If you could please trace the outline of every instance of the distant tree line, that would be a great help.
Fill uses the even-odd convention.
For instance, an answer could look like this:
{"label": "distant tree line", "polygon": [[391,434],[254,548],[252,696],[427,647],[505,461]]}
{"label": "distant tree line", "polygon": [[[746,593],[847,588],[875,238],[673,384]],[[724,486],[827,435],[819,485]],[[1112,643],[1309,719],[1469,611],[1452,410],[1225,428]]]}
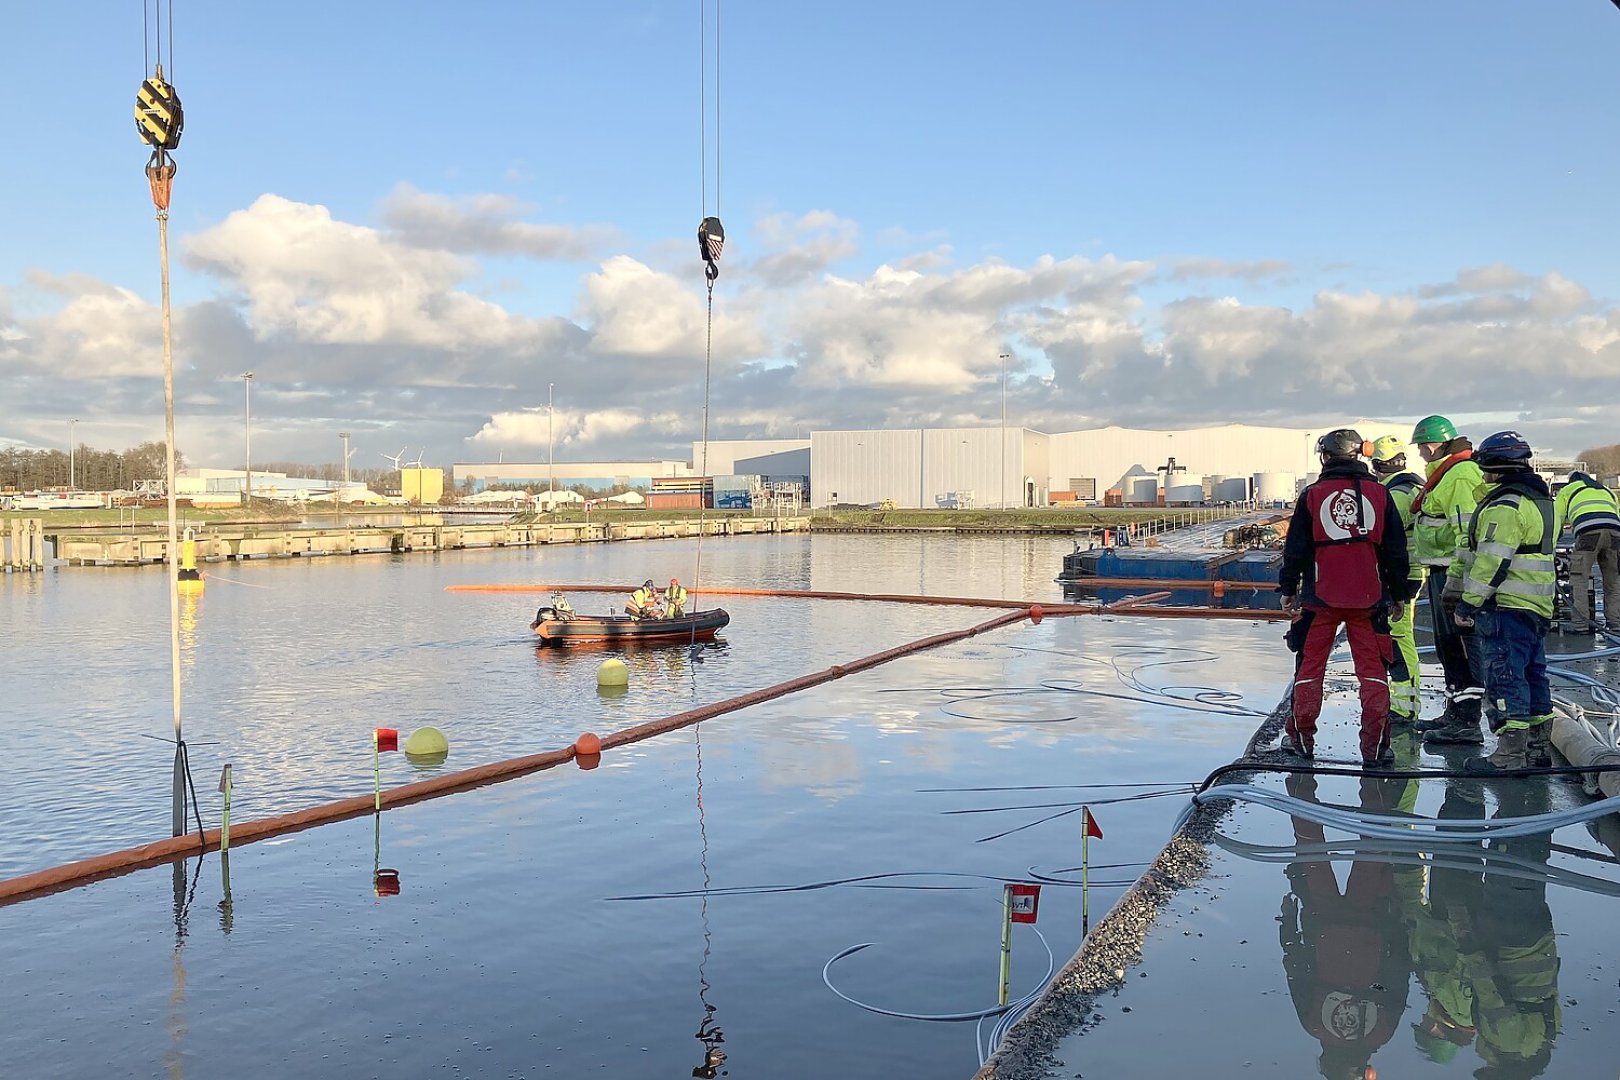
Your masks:
{"label": "distant tree line", "polygon": [[[71,463],[72,480],[79,489],[93,491],[132,490],[139,480],[162,480],[166,474],[166,442],[151,441],[123,451],[99,450],[80,445],[74,450]],[[70,455],[65,450],[0,449],[0,488],[24,491],[68,487],[70,482]],[[183,453],[176,451],[176,469],[183,468]]]}
{"label": "distant tree line", "polygon": [[1588,472],[1597,477],[1609,478],[1620,474],[1620,443],[1587,449],[1581,452],[1578,458],[1586,464]]}

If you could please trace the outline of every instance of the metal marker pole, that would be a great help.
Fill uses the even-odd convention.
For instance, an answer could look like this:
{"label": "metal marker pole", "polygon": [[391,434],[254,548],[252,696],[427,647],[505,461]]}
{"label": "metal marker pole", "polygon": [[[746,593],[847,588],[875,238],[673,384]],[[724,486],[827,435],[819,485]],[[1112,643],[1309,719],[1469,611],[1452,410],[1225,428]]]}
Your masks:
{"label": "metal marker pole", "polygon": [[374,810],[380,812],[380,756],[378,735],[374,729],[373,736],[374,766]]}
{"label": "metal marker pole", "polygon": [[1089,935],[1089,833],[1091,829],[1089,807],[1082,806],[1082,812],[1082,931],[1083,937]]}
{"label": "metal marker pole", "polygon": [[1004,1006],[1008,1003],[1010,982],[1011,930],[1012,920],[1011,897],[1011,886],[1004,883],[1003,904],[1003,918],[999,980],[998,1004]]}
{"label": "metal marker pole", "polygon": [[228,851],[230,836],[230,809],[232,794],[232,778],[231,765],[227,763],[223,766],[219,788],[223,795],[223,805],[220,850],[222,854]]}

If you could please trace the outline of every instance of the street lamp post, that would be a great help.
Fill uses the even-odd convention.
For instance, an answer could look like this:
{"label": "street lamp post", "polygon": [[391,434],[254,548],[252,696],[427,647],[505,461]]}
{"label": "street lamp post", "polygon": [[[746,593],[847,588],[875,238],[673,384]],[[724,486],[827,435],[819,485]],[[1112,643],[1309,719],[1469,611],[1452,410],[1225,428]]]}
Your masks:
{"label": "street lamp post", "polygon": [[70,466],[69,491],[76,491],[76,480],[75,455],[76,451],[74,429],[79,419],[68,419],[69,433],[69,462]]}
{"label": "street lamp post", "polygon": [[252,492],[251,457],[251,382],[254,376],[252,371],[247,371],[241,375],[244,383],[245,461],[245,505],[251,506]]}
{"label": "street lamp post", "polygon": [[350,481],[350,471],[349,462],[351,454],[349,448],[350,432],[342,430],[339,434],[343,444],[343,481],[346,487]]}
{"label": "street lamp post", "polygon": [[550,493],[550,509],[555,511],[554,440],[554,383],[548,383],[548,489]]}
{"label": "street lamp post", "polygon": [[1000,503],[1003,510],[1007,508],[1006,488],[1007,468],[1007,364],[1011,354],[1003,353],[998,355],[1002,363],[1002,407]]}

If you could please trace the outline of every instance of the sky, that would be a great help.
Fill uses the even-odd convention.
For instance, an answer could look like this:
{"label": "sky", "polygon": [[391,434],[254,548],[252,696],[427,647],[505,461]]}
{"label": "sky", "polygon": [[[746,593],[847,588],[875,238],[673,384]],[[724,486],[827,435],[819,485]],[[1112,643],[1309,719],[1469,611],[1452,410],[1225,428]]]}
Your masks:
{"label": "sky", "polygon": [[[1474,436],[1515,426],[1548,454],[1620,441],[1620,223],[1612,197],[1620,171],[1620,12],[1607,0],[1373,0],[1353,5],[1165,0],[974,3],[719,2],[707,1],[707,51],[699,53],[700,2],[201,4],[179,0],[161,38],[186,119],[170,216],[177,443],[192,464],[240,468],[246,435],[244,372],[250,371],[253,461],[339,462],[346,430],[359,466],[402,451],[427,463],[687,458],[705,426],[711,438],[800,437],[815,429],[1000,424],[1005,362],[1008,422],[1050,432],[1109,424],[1173,428],[1236,422],[1319,428],[1357,416],[1453,415]],[[24,5],[7,18],[11,85],[28,89],[0,253],[0,446],[121,448],[164,434],[157,230],[132,117],[135,91],[154,59],[134,0]],[[704,277],[694,234],[705,213],[718,213],[727,229],[707,357]]]}

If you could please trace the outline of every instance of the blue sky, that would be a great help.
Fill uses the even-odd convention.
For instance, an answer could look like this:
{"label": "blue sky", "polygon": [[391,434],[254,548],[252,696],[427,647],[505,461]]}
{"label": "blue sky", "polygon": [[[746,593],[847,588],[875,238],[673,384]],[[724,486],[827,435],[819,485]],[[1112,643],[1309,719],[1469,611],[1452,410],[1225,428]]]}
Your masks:
{"label": "blue sky", "polygon": [[[1179,2],[972,4],[733,3],[721,5],[721,214],[727,225],[713,427],[720,436],[779,434],[806,427],[991,421],[999,410],[997,351],[1015,351],[1018,415],[1048,430],[1112,421],[1166,426],[1235,420],[1315,426],[1341,415],[1409,416],[1448,410],[1513,420],[1558,450],[1620,438],[1606,408],[1620,400],[1614,183],[1620,168],[1613,103],[1620,99],[1620,12],[1606,1],[1212,5]],[[697,436],[703,357],[691,320],[702,289],[693,233],[699,216],[698,3],[205,5],[176,3],[174,77],[188,115],[173,206],[183,449],[193,458],[231,464],[244,368],[255,375],[255,455],[333,461],[339,425],[442,461],[531,454],[548,382],[566,403],[563,457],[673,454]],[[79,414],[90,446],[122,445],[161,430],[161,366],[149,333],[156,288],[154,227],[130,113],[143,62],[136,4],[30,5],[10,14],[14,82],[35,105],[10,183],[14,219],[0,253],[0,439],[54,446],[62,415]]]}

